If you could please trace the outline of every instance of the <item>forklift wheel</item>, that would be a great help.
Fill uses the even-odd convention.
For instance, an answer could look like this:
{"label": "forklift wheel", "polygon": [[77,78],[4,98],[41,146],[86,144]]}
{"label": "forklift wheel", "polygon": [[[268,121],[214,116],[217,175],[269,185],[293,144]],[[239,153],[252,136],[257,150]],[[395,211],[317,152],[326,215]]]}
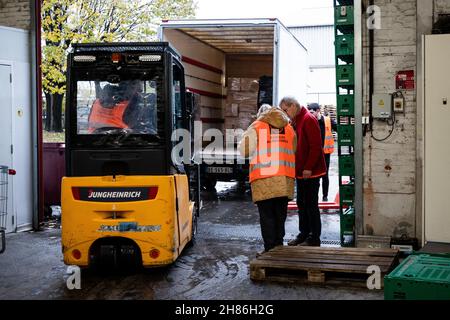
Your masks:
{"label": "forklift wheel", "polygon": [[0,250],[0,254],[4,252],[6,248],[6,243],[5,230],[0,230],[1,237],[0,239],[1,243]]}
{"label": "forklift wheel", "polygon": [[198,219],[196,214],[195,213],[195,209],[192,218],[192,224],[191,235],[191,239],[188,244],[189,247],[191,247],[194,245],[196,237],[197,231],[197,223]]}
{"label": "forklift wheel", "polygon": [[246,190],[248,186],[247,185],[246,181],[244,180],[239,180],[238,183],[238,190],[245,193]]}
{"label": "forklift wheel", "polygon": [[207,191],[214,191],[217,183],[217,179],[213,178],[204,178],[206,179],[202,179],[202,188]]}

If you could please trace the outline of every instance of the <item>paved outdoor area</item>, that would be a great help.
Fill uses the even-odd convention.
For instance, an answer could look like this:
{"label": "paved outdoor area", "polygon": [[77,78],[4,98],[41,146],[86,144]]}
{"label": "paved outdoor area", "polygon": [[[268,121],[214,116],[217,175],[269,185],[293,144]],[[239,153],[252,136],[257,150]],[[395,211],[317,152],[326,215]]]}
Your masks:
{"label": "paved outdoor area", "polygon": [[[262,247],[261,239],[252,237],[252,232],[257,229],[256,213],[251,213],[251,205],[243,211],[241,202],[238,209],[235,202],[234,210],[204,213],[195,245],[187,249],[173,265],[165,268],[142,270],[133,273],[113,274],[99,274],[90,270],[83,270],[81,278],[81,290],[68,290],[66,286],[66,267],[63,263],[60,244],[60,230],[57,226],[41,232],[30,232],[7,235],[7,250],[0,258],[0,268],[2,275],[0,279],[0,299],[180,299],[184,300],[203,299],[260,299],[264,300],[309,299],[383,299],[383,291],[371,291],[364,289],[313,286],[307,285],[251,282],[249,275],[249,262]],[[237,219],[242,216],[255,221],[251,224],[243,224],[239,226],[240,232],[231,232],[227,240],[225,235],[232,229],[232,225],[221,221],[234,222],[227,217],[230,213]],[[246,236],[243,231],[247,225],[250,231]],[[223,225],[222,232],[216,231]],[[225,206],[234,204],[226,202]]]}
{"label": "paved outdoor area", "polygon": [[[63,264],[60,242],[61,231],[58,219],[47,222],[45,231],[19,233],[7,235],[7,248],[5,253],[0,256],[0,299],[178,299],[187,300],[204,299],[260,299],[264,300],[311,299],[383,299],[383,292],[341,287],[329,287],[294,284],[264,283],[252,282],[249,275],[249,263],[263,247],[260,233],[257,207],[251,202],[250,189],[243,193],[232,183],[218,183],[217,192],[203,194],[204,206],[200,219],[197,238],[194,246],[187,248],[179,259],[169,267],[120,273],[100,274],[92,270],[82,270],[81,281],[81,290],[68,290],[66,286],[66,274],[67,266]],[[322,236],[323,246],[336,246],[339,238],[339,215],[335,213],[322,214],[323,232]],[[297,234],[298,219],[296,212],[290,212],[286,224],[286,242]],[[332,179],[330,195],[334,196],[338,183]]]}

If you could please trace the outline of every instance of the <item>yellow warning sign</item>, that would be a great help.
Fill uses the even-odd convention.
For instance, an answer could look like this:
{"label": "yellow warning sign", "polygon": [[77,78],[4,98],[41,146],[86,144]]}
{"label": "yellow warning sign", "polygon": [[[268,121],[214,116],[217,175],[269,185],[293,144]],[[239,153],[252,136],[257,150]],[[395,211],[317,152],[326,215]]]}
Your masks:
{"label": "yellow warning sign", "polygon": [[379,102],[379,106],[383,106],[384,108],[385,105],[384,100],[380,100]]}

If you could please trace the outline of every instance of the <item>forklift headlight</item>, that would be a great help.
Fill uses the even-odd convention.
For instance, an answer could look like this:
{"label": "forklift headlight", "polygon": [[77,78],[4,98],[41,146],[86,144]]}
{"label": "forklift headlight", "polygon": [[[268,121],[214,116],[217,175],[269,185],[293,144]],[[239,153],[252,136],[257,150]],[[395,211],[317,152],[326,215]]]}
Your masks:
{"label": "forklift headlight", "polygon": [[81,55],[77,55],[79,56],[74,56],[73,60],[76,62],[94,62],[96,61],[96,57],[95,56]]}
{"label": "forklift headlight", "polygon": [[156,62],[161,61],[161,56],[159,55],[142,55],[138,57],[141,62]]}

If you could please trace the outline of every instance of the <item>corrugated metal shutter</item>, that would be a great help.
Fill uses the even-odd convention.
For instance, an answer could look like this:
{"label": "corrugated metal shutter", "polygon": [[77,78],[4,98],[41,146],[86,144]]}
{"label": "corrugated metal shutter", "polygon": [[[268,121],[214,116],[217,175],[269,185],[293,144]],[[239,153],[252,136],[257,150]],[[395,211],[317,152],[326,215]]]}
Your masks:
{"label": "corrugated metal shutter", "polygon": [[309,59],[309,64],[311,68],[326,66],[334,66],[335,63],[334,58],[334,34],[333,25],[324,25],[322,26],[289,27],[289,29],[308,50]]}

